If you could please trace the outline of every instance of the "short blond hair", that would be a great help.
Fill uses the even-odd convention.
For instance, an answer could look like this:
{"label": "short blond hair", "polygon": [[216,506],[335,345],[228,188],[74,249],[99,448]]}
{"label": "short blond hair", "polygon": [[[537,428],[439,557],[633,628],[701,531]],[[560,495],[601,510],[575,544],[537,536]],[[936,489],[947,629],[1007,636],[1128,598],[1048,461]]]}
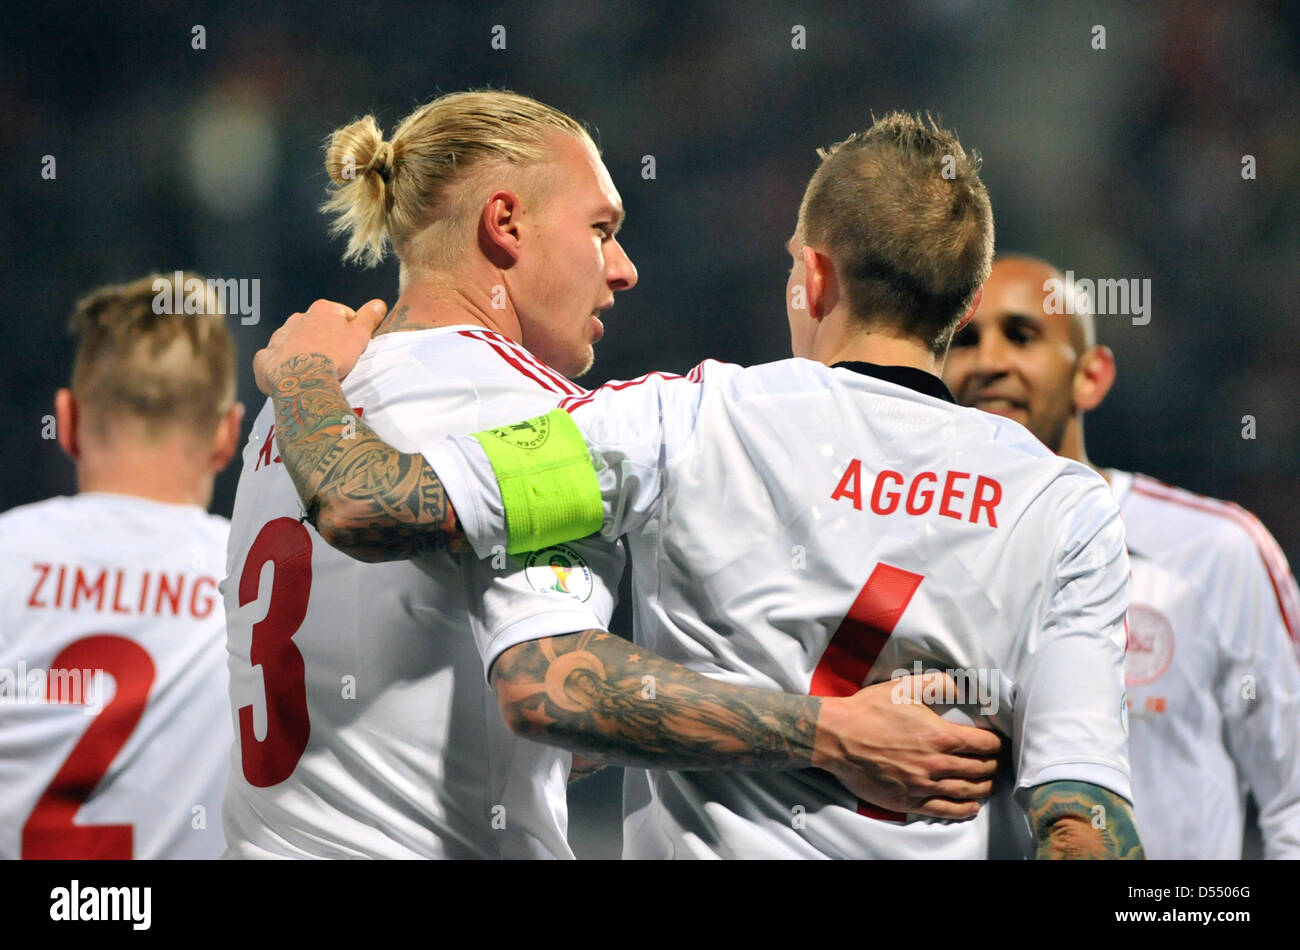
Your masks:
{"label": "short blond hair", "polygon": [[548,158],[548,140],[557,133],[573,136],[597,149],[587,130],[571,117],[534,99],[506,90],[483,90],[446,94],[421,106],[403,120],[387,142],[373,116],[367,115],[333,132],[327,143],[325,165],[334,187],[322,210],[335,216],[330,231],[349,236],[344,259],[371,266],[383,260],[390,245],[402,261],[442,270],[471,244],[483,189],[488,186],[485,172],[505,166],[524,169]]}
{"label": "short blond hair", "polygon": [[994,243],[993,215],[987,191],[979,177],[979,154],[967,154],[954,134],[942,128],[928,115],[922,118],[895,111],[874,122],[868,129],[819,152],[823,161],[808,184],[799,211],[798,237],[807,245],[824,249],[834,263],[852,314],[866,321],[923,339],[936,354],[945,351],[955,326],[990,273]]}
{"label": "short blond hair", "polygon": [[[70,386],[90,430],[104,436],[113,417],[129,417],[144,423],[144,432],[153,437],[177,425],[189,428],[204,439],[214,431],[222,415],[234,404],[236,389],[236,353],[234,341],[215,296],[203,281],[191,273],[181,274],[181,288],[173,288],[175,275],[153,274],[127,283],[97,288],[78,302],[68,324],[78,341]],[[174,293],[196,285],[189,282],[197,279],[207,291],[202,313],[159,313],[158,300],[172,301]]]}

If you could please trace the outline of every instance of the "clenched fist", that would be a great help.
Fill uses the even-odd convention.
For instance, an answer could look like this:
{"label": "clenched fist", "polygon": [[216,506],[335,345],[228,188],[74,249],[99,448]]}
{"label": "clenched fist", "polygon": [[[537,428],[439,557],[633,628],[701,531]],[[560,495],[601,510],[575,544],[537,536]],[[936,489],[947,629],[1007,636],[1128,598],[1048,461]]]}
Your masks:
{"label": "clenched fist", "polygon": [[273,395],[276,382],[285,366],[296,357],[315,355],[324,357],[332,362],[340,379],[349,373],[366,347],[372,334],[387,314],[387,305],[380,299],[371,300],[357,311],[339,303],[321,299],[314,302],[305,313],[294,313],[272,336],[267,345],[254,356],[253,365],[257,385],[265,395]]}

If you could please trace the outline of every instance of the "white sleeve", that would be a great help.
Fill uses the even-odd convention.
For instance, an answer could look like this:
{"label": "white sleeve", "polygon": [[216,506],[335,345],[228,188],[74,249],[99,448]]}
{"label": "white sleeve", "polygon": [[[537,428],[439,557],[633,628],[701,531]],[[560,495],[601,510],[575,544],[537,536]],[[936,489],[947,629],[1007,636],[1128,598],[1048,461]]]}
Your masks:
{"label": "white sleeve", "polygon": [[485,674],[489,674],[493,662],[507,649],[525,641],[595,629],[608,630],[625,559],[621,542],[612,543],[597,538],[553,546],[521,556],[506,555],[503,548],[489,560],[464,559],[464,574],[474,636],[483,659]]}
{"label": "white sleeve", "polygon": [[1300,667],[1289,631],[1288,606],[1297,599],[1295,581],[1277,544],[1252,517],[1258,537],[1236,529],[1225,535],[1216,575],[1215,605],[1220,608],[1219,631],[1224,668],[1218,696],[1225,719],[1227,748],[1260,807],[1259,821],[1267,858],[1300,858]]}
{"label": "white sleeve", "polygon": [[505,510],[498,484],[491,465],[479,442],[468,436],[451,436],[424,452],[425,459],[439,479],[454,510],[469,543],[478,557],[484,559],[506,551],[507,539]]}
{"label": "white sleeve", "polygon": [[609,385],[573,401],[569,411],[587,443],[597,477],[603,512],[602,534],[608,539],[641,529],[656,511],[662,496],[668,462],[693,431],[704,388],[691,378],[651,374],[629,383]]}
{"label": "white sleeve", "polygon": [[[531,492],[528,503],[544,509],[560,501],[557,495],[585,493],[600,522],[581,524],[565,509],[559,514],[530,512],[530,524],[552,517],[550,543],[582,537],[598,532],[609,540],[640,529],[654,513],[661,496],[665,469],[676,448],[690,436],[703,394],[694,371],[689,378],[655,373],[627,383],[613,383],[592,392],[565,400],[544,426],[541,417],[515,427],[501,427],[491,432],[551,432],[551,443],[560,429],[574,427],[586,446],[587,462],[595,477],[585,487]],[[423,454],[443,485],[470,543],[480,558],[490,557],[496,551],[522,549],[508,529],[516,524],[515,511],[503,497],[501,486],[506,474],[490,460],[480,435],[450,437]],[[529,441],[523,435],[511,435],[516,447]]]}
{"label": "white sleeve", "polygon": [[1028,674],[1020,679],[1016,700],[1014,745],[1017,779],[1017,798],[1026,805],[1028,789],[1052,781],[1076,781],[1102,786],[1132,802],[1124,682],[1126,634],[1125,619],[1130,597],[1130,573],[1124,532],[1118,508],[1104,483],[1099,481],[1060,513],[1063,538],[1056,546],[1050,601]]}

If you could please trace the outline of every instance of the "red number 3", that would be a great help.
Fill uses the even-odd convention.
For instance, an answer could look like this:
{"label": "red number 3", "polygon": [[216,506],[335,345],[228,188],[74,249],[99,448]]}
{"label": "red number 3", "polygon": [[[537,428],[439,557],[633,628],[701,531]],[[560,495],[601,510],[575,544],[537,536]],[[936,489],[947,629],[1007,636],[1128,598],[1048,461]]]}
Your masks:
{"label": "red number 3", "polygon": [[[863,687],[875,662],[924,578],[918,574],[882,562],[877,564],[832,638],[813,673],[809,695],[842,697],[852,695]],[[858,801],[858,814],[891,821],[905,821],[906,815]]]}
{"label": "red number 3", "polygon": [[306,614],[310,594],[312,545],[310,535],[300,522],[288,517],[275,519],[264,526],[253,543],[240,578],[238,592],[240,607],[257,599],[262,568],[268,562],[275,564],[266,616],[252,627],[250,662],[262,668],[265,693],[266,725],[265,739],[258,740],[254,730],[252,705],[241,706],[238,711],[242,766],[245,779],[255,787],[269,787],[284,781],[292,774],[307,745],[310,734],[303,658],[293,640]]}

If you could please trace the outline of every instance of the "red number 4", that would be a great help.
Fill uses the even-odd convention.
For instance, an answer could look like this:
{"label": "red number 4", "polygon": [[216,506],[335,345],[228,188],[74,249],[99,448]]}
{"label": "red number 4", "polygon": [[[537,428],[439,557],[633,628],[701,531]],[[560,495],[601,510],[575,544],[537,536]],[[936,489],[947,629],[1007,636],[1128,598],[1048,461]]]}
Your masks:
{"label": "red number 4", "polygon": [[[882,562],[877,564],[832,638],[813,672],[809,695],[815,696],[842,697],[853,695],[864,686],[874,664],[924,577]],[[858,804],[858,814],[888,821],[905,821],[904,814],[880,808],[860,800]]]}

